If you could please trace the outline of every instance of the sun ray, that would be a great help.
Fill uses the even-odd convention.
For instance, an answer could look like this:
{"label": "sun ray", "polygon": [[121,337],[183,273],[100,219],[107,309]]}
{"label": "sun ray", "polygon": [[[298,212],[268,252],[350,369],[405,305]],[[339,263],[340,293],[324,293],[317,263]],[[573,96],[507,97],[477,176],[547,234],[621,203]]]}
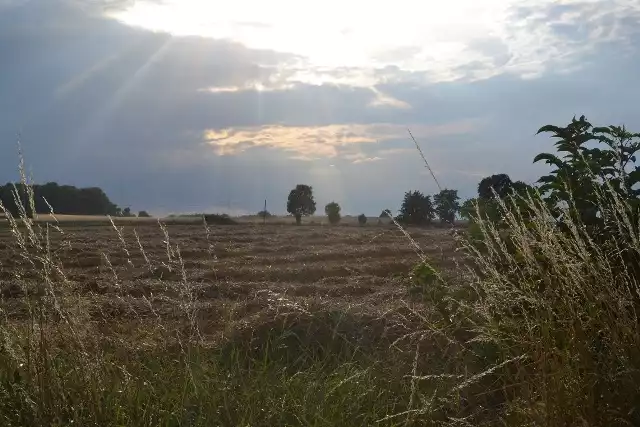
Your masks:
{"label": "sun ray", "polygon": [[78,132],[75,138],[69,142],[70,148],[69,153],[77,152],[73,148],[81,145],[85,146],[95,139],[93,136],[108,132],[106,126],[109,118],[122,104],[126,99],[129,94],[144,78],[146,74],[163,56],[174,42],[174,37],[166,37],[166,39],[152,52],[144,63],[129,77],[123,83],[109,99],[105,100],[104,104],[98,110],[91,118]]}

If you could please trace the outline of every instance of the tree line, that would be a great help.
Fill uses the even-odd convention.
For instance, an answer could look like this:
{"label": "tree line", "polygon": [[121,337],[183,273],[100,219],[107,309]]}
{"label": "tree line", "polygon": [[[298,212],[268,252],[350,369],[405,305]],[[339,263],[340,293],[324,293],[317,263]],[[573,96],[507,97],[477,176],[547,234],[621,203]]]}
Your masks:
{"label": "tree line", "polygon": [[[461,208],[458,190],[444,189],[432,197],[419,191],[410,191],[406,192],[398,215],[394,219],[401,223],[411,225],[426,225],[437,219],[445,223],[453,223]],[[287,212],[295,217],[296,223],[300,224],[303,216],[313,215],[316,211],[316,203],[314,199],[312,186],[304,184],[299,184],[290,191],[287,201]],[[341,219],[341,206],[333,200],[324,207],[330,224],[338,224]],[[392,217],[391,210],[386,209],[380,214],[380,218]],[[361,213],[358,217],[358,222],[362,225],[366,224],[367,216]],[[263,217],[271,215],[267,212],[262,211],[258,214]]]}
{"label": "tree line", "polygon": [[[479,205],[483,212],[488,213],[493,209],[493,216],[498,215],[497,208],[498,200],[503,200],[511,196],[522,199],[536,191],[534,187],[520,181],[514,181],[506,174],[495,174],[482,179],[477,186],[477,197],[471,198],[461,203],[458,194],[458,190],[450,189],[443,189],[432,196],[426,195],[419,191],[406,191],[398,215],[394,217],[397,222],[408,225],[427,225],[438,219],[442,223],[453,224],[457,217],[469,220],[473,218]],[[296,218],[296,223],[300,225],[302,216],[313,215],[316,211],[316,203],[314,199],[312,186],[300,184],[290,191],[287,202],[287,212]],[[325,206],[325,212],[331,225],[339,223],[341,218],[339,204],[333,201]],[[392,217],[391,210],[386,209],[380,214],[380,218]],[[364,225],[367,217],[362,213],[358,218],[359,224]],[[261,211],[258,215],[262,216],[270,216],[268,212]]]}
{"label": "tree line", "polygon": [[[13,216],[25,214],[31,218],[35,214],[45,214],[54,213],[64,215],[100,215],[123,216],[136,216],[129,207],[121,208],[111,201],[103,190],[97,187],[80,188],[70,185],[60,185],[54,181],[41,185],[26,185],[22,183],[8,183],[0,187],[0,200],[5,210]],[[150,216],[146,211],[140,211],[137,216]],[[25,211],[21,213],[21,206]]]}

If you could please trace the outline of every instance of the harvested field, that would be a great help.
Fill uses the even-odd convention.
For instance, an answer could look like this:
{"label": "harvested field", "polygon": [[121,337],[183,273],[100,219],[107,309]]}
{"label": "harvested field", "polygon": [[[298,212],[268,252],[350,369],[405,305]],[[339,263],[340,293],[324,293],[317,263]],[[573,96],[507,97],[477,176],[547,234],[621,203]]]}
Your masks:
{"label": "harvested field", "polygon": [[[158,224],[138,223],[120,227],[120,236],[110,225],[64,226],[64,234],[52,232],[52,249],[64,270],[74,305],[85,307],[91,321],[120,323],[125,318],[144,319],[150,312],[133,309],[151,304],[154,309],[173,318],[179,315],[180,300],[187,292],[192,300],[190,309],[198,313],[201,330],[207,339],[213,339],[235,322],[244,321],[272,307],[274,298],[302,308],[310,306],[340,307],[362,305],[369,311],[383,310],[390,304],[406,295],[406,275],[419,259],[410,241],[398,230],[390,227],[242,225],[210,227],[208,231],[201,225],[172,225],[168,228],[169,244]],[[2,306],[10,320],[26,317],[25,283],[34,286],[39,279],[27,261],[15,255],[19,251],[7,229],[1,232],[0,287],[3,298]],[[409,232],[430,259],[444,268],[453,268],[453,242],[450,229],[414,229]],[[21,285],[17,285],[15,274],[19,274]]]}

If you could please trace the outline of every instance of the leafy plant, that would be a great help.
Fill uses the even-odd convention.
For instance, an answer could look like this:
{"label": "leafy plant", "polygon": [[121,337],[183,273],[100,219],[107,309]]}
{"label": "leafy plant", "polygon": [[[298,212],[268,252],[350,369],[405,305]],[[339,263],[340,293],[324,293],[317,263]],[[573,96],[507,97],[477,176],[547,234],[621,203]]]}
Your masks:
{"label": "leafy plant", "polygon": [[365,214],[360,214],[358,217],[358,222],[360,226],[364,226],[367,222],[367,218]]}
{"label": "leafy plant", "polygon": [[604,229],[607,214],[601,209],[609,204],[601,201],[613,202],[612,195],[628,204],[627,213],[634,219],[631,223],[637,224],[640,190],[634,188],[640,181],[640,167],[635,166],[637,152],[640,150],[640,134],[628,132],[624,126],[593,127],[583,115],[578,119],[574,118],[566,127],[547,125],[540,128],[537,133],[551,133],[553,138],[557,138],[555,145],[559,155],[541,153],[534,158],[534,162],[542,161],[555,167],[548,175],[542,176],[539,180],[541,193],[556,217],[561,223],[566,222],[565,213],[570,215],[593,231]]}
{"label": "leafy plant", "polygon": [[409,287],[408,291],[410,295],[422,298],[427,301],[442,314],[448,317],[449,313],[449,304],[450,302],[448,297],[449,291],[446,284],[437,270],[427,261],[423,261],[414,266],[409,275]]}
{"label": "leafy plant", "polygon": [[139,211],[138,216],[138,217],[143,218],[148,218],[152,216],[146,211],[142,210],[143,211]]}

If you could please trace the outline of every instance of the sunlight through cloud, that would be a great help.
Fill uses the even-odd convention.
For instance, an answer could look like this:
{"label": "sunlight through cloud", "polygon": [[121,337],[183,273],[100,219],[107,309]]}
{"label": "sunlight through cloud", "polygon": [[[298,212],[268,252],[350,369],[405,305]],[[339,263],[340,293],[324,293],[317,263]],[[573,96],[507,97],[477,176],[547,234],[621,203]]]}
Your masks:
{"label": "sunlight through cloud", "polygon": [[[427,81],[484,78],[505,72],[534,77],[552,63],[565,64],[592,48],[593,43],[626,37],[618,22],[632,15],[639,15],[640,5],[636,0],[452,0],[445,2],[398,0],[393,3],[358,0],[343,2],[328,0],[321,2],[240,0],[222,3],[205,0],[169,0],[157,1],[141,0],[124,10],[110,15],[128,24],[179,35],[194,35],[234,41],[254,49],[265,49],[297,55],[299,60],[285,65],[294,74],[288,73],[286,79],[311,83],[340,82],[355,85],[365,85],[380,81],[381,77],[373,71],[392,66],[404,72],[420,72]],[[562,25],[589,30],[589,43],[577,44],[567,33],[557,30]]]}

